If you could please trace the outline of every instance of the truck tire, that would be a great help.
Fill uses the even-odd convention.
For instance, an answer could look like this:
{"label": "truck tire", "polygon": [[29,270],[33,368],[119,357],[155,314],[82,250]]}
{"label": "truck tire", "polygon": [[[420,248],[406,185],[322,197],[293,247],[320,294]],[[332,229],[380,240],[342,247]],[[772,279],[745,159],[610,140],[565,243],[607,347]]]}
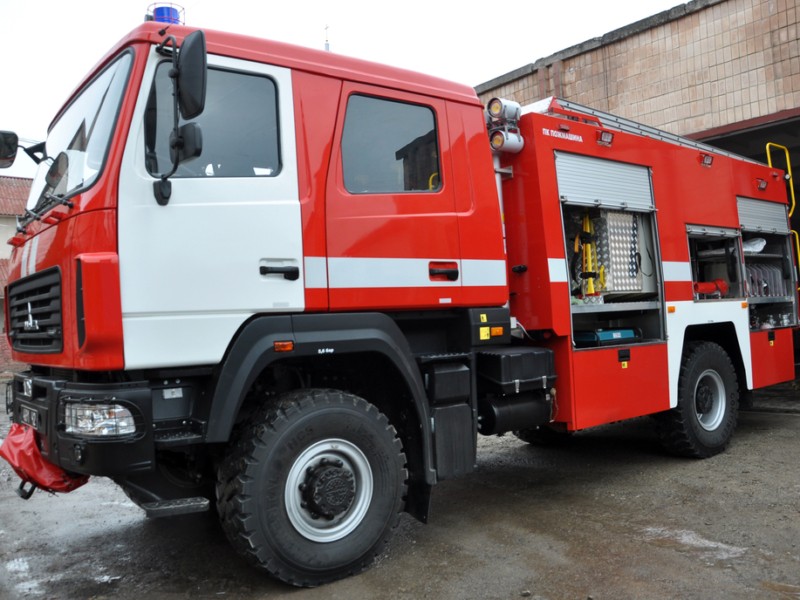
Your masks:
{"label": "truck tire", "polygon": [[722,452],[728,445],[735,429],[738,417],[738,402],[739,394],[737,376],[730,358],[723,348],[713,342],[699,342],[686,345],[678,385],[678,404],[675,409],[656,415],[656,426],[663,445],[669,451],[677,455],[699,458],[706,458]]}
{"label": "truck tire", "polygon": [[407,486],[406,460],[401,441],[385,415],[362,398],[336,390],[309,389],[287,393],[255,413],[250,422],[233,442],[218,468],[217,507],[224,531],[236,550],[250,563],[283,581],[297,586],[312,587],[363,571],[381,554],[398,523],[404,504]]}

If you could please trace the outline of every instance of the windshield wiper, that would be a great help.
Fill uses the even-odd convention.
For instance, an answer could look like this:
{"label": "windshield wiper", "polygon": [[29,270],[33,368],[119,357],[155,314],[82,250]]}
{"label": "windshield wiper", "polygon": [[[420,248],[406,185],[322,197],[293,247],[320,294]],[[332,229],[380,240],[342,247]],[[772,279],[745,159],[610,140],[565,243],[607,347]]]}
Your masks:
{"label": "windshield wiper", "polygon": [[50,202],[54,205],[63,205],[69,208],[74,208],[74,203],[64,197],[64,194],[54,195],[48,192],[44,192],[43,196],[49,203],[44,205],[43,210],[45,210],[50,207]]}
{"label": "windshield wiper", "polygon": [[45,192],[41,195],[45,202],[40,202],[31,210],[26,208],[22,216],[17,216],[16,221],[16,229],[18,233],[27,234],[27,225],[35,221],[41,221],[44,214],[56,206],[63,205],[73,209],[74,203],[60,194],[55,195],[49,192]]}

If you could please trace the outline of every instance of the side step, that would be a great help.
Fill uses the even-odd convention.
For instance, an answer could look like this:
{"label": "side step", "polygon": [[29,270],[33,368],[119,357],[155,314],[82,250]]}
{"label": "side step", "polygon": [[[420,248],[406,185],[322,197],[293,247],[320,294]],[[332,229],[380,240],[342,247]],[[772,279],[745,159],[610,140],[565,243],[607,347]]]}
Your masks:
{"label": "side step", "polygon": [[193,497],[189,498],[185,498],[145,503],[140,506],[145,510],[147,518],[152,518],[169,517],[188,514],[204,512],[208,511],[210,507],[210,499],[203,497]]}

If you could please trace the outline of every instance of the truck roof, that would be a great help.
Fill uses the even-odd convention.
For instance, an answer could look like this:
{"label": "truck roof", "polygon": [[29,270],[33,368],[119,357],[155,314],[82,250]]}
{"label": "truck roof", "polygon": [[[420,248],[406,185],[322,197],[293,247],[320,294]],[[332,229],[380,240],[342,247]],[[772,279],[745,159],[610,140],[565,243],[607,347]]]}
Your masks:
{"label": "truck roof", "polygon": [[[474,89],[467,85],[403,69],[314,49],[255,37],[207,29],[203,29],[206,35],[206,45],[209,53],[282,66],[337,78],[406,91],[469,104],[481,105]],[[123,48],[141,42],[152,44],[160,44],[166,35],[172,35],[181,43],[184,37],[199,28],[176,25],[170,25],[164,35],[165,23],[145,22],[136,27],[112,47],[109,51],[92,69],[71,94],[65,106],[72,97],[97,71]]]}

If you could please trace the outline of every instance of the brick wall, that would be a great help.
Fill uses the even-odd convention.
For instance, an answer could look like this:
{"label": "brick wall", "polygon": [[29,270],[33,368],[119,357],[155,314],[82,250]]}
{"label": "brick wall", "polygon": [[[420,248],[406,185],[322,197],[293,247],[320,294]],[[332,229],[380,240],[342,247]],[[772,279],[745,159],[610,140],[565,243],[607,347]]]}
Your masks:
{"label": "brick wall", "polygon": [[524,104],[553,95],[626,117],[679,134],[685,135],[765,116],[800,107],[800,9],[796,0],[695,0],[585,43],[570,48],[479,86],[476,90],[485,102],[495,95],[512,99]]}

